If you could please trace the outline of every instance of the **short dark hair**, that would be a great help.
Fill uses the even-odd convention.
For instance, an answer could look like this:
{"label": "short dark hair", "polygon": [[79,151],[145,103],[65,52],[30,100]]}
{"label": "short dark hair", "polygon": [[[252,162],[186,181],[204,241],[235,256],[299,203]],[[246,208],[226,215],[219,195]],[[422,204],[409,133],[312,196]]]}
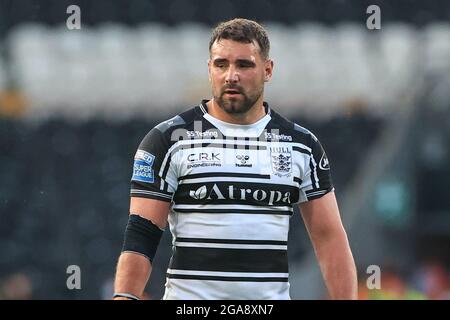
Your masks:
{"label": "short dark hair", "polygon": [[251,43],[255,40],[258,44],[260,49],[261,58],[266,59],[269,57],[270,44],[267,32],[261,25],[254,21],[241,18],[238,18],[220,23],[214,28],[209,44],[209,50],[211,53],[211,48],[215,41],[222,39],[227,39],[243,43]]}

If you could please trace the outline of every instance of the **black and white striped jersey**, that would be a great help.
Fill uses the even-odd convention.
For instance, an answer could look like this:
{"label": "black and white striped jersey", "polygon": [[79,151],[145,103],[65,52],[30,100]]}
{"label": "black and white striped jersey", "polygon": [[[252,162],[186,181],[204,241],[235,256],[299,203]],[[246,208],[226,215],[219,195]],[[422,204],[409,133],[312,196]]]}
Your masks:
{"label": "black and white striped jersey", "polygon": [[164,299],[289,299],[287,246],[289,222],[295,204],[318,198],[333,190],[328,159],[320,143],[311,132],[279,115],[265,103],[266,115],[252,125],[235,125],[218,120],[207,113],[206,99],[200,105],[159,124],[146,135],[136,152],[131,185],[131,196],[156,199],[172,203],[169,218],[169,224],[173,239],[173,252],[168,269]]}

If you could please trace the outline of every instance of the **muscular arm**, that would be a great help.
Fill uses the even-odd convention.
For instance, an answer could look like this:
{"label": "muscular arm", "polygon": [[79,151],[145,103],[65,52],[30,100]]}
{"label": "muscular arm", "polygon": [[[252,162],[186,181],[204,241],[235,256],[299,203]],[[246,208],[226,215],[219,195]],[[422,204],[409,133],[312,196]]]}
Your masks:
{"label": "muscular arm", "polygon": [[[141,297],[151,273],[151,263],[145,256],[129,252],[123,252],[119,258],[116,273],[114,288],[116,293],[128,293],[136,296]],[[160,228],[164,228],[166,226],[170,203],[162,201],[144,198],[132,197],[130,205],[130,213],[137,214],[142,217],[151,221]],[[119,300],[123,298],[115,298]]]}
{"label": "muscular arm", "polygon": [[300,204],[300,210],[314,248],[327,289],[332,299],[357,299],[357,281],[356,268],[348,241],[346,233],[342,224],[334,192],[330,192],[322,197],[308,202]]}

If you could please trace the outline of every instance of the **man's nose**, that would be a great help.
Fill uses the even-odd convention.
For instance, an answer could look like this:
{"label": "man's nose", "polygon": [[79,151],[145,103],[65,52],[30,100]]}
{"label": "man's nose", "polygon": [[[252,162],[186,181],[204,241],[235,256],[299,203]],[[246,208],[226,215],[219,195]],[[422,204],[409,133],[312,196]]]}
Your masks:
{"label": "man's nose", "polygon": [[226,83],[235,83],[239,82],[239,74],[234,66],[230,66],[228,69],[228,71],[226,74]]}

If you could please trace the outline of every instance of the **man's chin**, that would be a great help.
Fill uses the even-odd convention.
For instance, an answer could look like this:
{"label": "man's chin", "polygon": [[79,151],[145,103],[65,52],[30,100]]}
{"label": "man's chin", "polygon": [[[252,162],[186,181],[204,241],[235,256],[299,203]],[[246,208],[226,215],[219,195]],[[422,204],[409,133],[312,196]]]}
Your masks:
{"label": "man's chin", "polygon": [[240,113],[245,113],[246,111],[242,103],[237,101],[225,101],[223,105],[223,109],[228,113],[235,113],[233,114]]}
{"label": "man's chin", "polygon": [[247,99],[245,95],[241,94],[231,95],[225,95],[227,94],[223,95],[219,98],[217,100],[218,105],[226,112],[230,114],[240,114],[248,112],[251,108],[251,104],[249,105],[250,100],[249,102]]}

